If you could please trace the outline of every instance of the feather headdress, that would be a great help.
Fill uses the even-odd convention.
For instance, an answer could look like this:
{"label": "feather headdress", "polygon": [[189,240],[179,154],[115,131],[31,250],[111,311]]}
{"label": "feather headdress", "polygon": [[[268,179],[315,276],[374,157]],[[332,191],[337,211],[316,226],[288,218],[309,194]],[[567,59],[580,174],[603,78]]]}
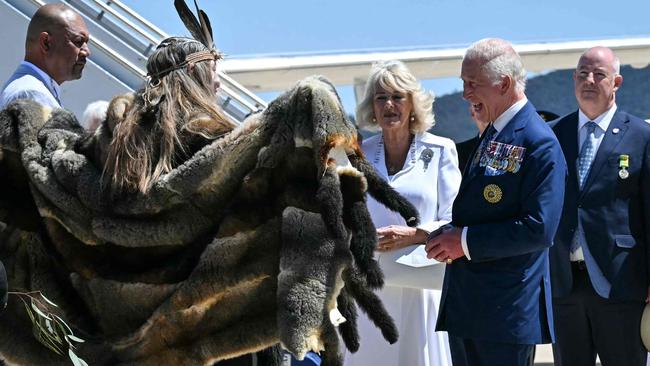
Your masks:
{"label": "feather headdress", "polygon": [[[170,71],[184,67],[192,63],[203,61],[218,60],[223,58],[221,53],[214,46],[213,36],[211,24],[207,15],[203,10],[199,8],[196,0],[194,2],[198,16],[198,19],[192,12],[185,2],[185,0],[175,0],[174,5],[178,13],[180,18],[194,39],[205,46],[207,50],[200,51],[188,54],[183,62],[177,64],[153,74],[147,75],[152,79],[156,79],[163,76]],[[173,38],[169,38],[162,41],[158,48],[170,46],[175,42]]]}
{"label": "feather headdress", "polygon": [[208,17],[206,13],[198,7],[198,4],[196,0],[194,2],[198,16],[198,21],[185,2],[185,0],[175,0],[174,4],[179,16],[186,27],[195,39],[205,45],[209,49],[214,49],[213,36],[211,25]]}

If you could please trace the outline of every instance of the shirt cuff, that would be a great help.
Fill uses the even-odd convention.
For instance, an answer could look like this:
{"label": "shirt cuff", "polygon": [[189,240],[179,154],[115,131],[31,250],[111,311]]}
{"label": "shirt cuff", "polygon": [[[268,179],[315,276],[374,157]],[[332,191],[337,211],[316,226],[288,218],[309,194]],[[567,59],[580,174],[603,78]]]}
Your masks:
{"label": "shirt cuff", "polygon": [[468,228],[467,227],[463,227],[461,237],[461,243],[462,249],[465,255],[468,260],[472,260],[471,259],[468,248],[467,241],[467,232]]}

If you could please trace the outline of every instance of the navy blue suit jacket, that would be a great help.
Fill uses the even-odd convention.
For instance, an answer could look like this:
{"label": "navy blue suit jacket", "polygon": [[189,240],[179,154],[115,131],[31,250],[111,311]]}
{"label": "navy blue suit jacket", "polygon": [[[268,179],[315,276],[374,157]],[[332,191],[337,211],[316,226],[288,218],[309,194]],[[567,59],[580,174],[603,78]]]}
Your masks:
{"label": "navy blue suit jacket", "polygon": [[[532,104],[528,102],[513,118],[497,136],[496,141],[527,148],[519,172],[492,176],[485,175],[485,168],[466,169],[457,198],[454,203],[452,217],[454,226],[468,226],[467,241],[471,261],[463,257],[447,266],[437,326],[437,330],[446,330],[452,335],[463,338],[520,344],[548,343],[553,340],[552,314],[548,254],[560,218],[567,168],[559,143],[549,126],[540,118]],[[496,203],[490,203],[484,197],[484,188],[490,184],[498,185],[502,192],[502,199]]]}
{"label": "navy blue suit jacket", "polygon": [[[551,254],[551,265],[553,297],[564,297],[570,293],[572,286],[572,276],[569,259],[569,249],[579,219],[585,233],[587,245],[582,247],[588,272],[595,291],[604,298],[627,301],[641,301],[646,298],[650,279],[649,269],[650,191],[650,125],[640,119],[617,109],[599,147],[582,191],[578,190],[577,175],[578,141],[578,111],[553,122],[553,129],[559,140],[568,164],[569,173],[562,217]],[[629,176],[626,180],[619,177],[619,157],[623,154],[629,155]]]}

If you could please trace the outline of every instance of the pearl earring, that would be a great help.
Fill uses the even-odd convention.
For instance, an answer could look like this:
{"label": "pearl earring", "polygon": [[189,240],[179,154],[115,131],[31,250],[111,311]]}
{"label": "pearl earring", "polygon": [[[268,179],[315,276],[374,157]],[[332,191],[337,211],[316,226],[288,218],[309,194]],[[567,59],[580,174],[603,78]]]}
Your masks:
{"label": "pearl earring", "polygon": [[377,121],[375,117],[373,117],[372,120],[372,122],[376,123]]}
{"label": "pearl earring", "polygon": [[410,122],[414,122],[415,120],[415,118],[412,114],[410,117]]}

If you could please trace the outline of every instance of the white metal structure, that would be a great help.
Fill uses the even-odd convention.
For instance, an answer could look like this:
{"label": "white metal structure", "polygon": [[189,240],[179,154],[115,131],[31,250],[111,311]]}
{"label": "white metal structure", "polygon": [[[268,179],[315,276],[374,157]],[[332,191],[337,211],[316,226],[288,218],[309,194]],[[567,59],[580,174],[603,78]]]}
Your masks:
{"label": "white metal structure", "polygon": [[[418,78],[423,80],[444,77],[458,77],[464,48],[448,48],[444,49],[421,49],[329,54],[263,57],[227,59],[221,64],[222,91],[220,97],[221,104],[228,115],[234,120],[240,121],[251,112],[264,108],[267,104],[248,90],[257,92],[286,90],[305,77],[315,74],[325,75],[336,85],[355,85],[356,89],[363,85],[371,64],[377,60],[398,59],[404,61]],[[87,104],[98,99],[108,99],[114,95],[137,89],[145,82],[144,65],[149,54],[161,40],[167,37],[165,33],[122,4],[119,0],[64,0],[83,15],[91,33],[91,56],[81,80],[63,83],[62,97],[65,107],[80,115]],[[615,50],[622,63],[640,67],[647,65],[650,60],[650,38],[628,38],[546,43],[521,44],[514,46],[522,56],[527,70],[535,72],[574,67],[580,54],[587,48],[597,45],[607,46]],[[23,57],[23,42],[29,19],[39,6],[53,0],[0,0],[0,23],[7,39],[4,43],[3,55],[0,59],[0,83],[8,78]]]}
{"label": "white metal structure", "polygon": [[[96,100],[106,100],[115,95],[138,89],[142,86],[146,79],[145,63],[149,54],[167,35],[117,0],[68,0],[64,2],[76,10],[84,17],[91,35],[90,48],[92,52],[81,80],[67,82],[62,85],[62,99],[64,106],[80,116],[87,105]],[[6,39],[4,53],[0,60],[0,83],[4,82],[13,72],[24,56],[24,40],[29,20],[39,6],[52,1],[34,0],[0,0],[0,19]],[[235,121],[241,121],[245,116],[266,106],[265,102],[222,73],[221,80],[220,102],[229,117]]]}
{"label": "white metal structure", "polygon": [[[352,85],[362,81],[366,78],[371,64],[376,61],[396,59],[405,62],[418,79],[424,80],[445,77],[457,77],[460,73],[460,67],[465,48],[429,49],[390,51],[374,51],[343,54],[286,56],[234,59],[224,60],[223,69],[247,88],[255,92],[264,91],[285,90],[297,81],[309,75],[318,74],[324,75],[336,85]],[[630,38],[626,39],[609,39],[548,43],[515,44],[515,48],[519,52],[528,71],[537,72],[575,67],[579,57],[585,49],[598,45],[610,47],[616,52],[623,64],[630,64],[636,67],[642,67],[650,63],[650,38]]]}

